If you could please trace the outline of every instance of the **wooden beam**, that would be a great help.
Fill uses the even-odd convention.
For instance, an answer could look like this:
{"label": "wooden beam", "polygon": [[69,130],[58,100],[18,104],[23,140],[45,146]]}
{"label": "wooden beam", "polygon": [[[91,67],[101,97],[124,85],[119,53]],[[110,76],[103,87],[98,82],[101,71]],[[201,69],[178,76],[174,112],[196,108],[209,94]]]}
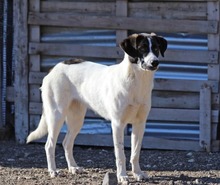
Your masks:
{"label": "wooden beam", "polygon": [[[207,10],[208,20],[214,20],[219,21],[220,19],[220,5],[219,1],[215,2],[208,2],[207,5]],[[220,66],[219,61],[220,63],[220,59],[219,55],[216,59],[217,63],[213,64],[209,64],[208,67],[208,79],[211,80],[216,80],[220,81]],[[214,51],[214,50],[219,52],[220,50],[220,37],[219,32],[215,34],[208,34],[208,49]],[[220,30],[220,26],[219,24],[219,28]]]}
{"label": "wooden beam", "polygon": [[28,34],[27,13],[28,1],[26,0],[15,0],[17,1],[13,1],[14,19],[14,47],[15,53],[14,51],[15,71],[15,126],[15,133],[16,141],[19,143],[25,143],[27,135],[28,135],[29,121],[28,116],[28,102],[29,98],[28,93]]}
{"label": "wooden beam", "polygon": [[[52,43],[48,43],[30,42],[29,45],[29,54],[33,55],[38,54],[46,55],[61,56],[67,56],[72,57],[70,56],[83,57],[109,58],[122,59],[124,55],[124,53],[120,47],[98,46],[75,45],[74,44]],[[179,50],[167,50],[165,54],[165,58],[160,58],[161,60],[178,62],[195,63],[209,63],[214,64],[218,63],[218,55],[219,55],[217,51],[199,51]]]}
{"label": "wooden beam", "polygon": [[166,19],[171,20],[176,19],[181,20],[206,20],[207,18],[207,2],[203,1],[204,2],[201,1],[194,3],[190,1],[186,2],[186,1],[173,2],[171,1],[161,2],[163,1],[158,2],[152,1],[148,1],[147,3],[142,1],[143,2],[130,2],[129,5],[129,16],[132,17],[142,17],[154,19]]}
{"label": "wooden beam", "polygon": [[[200,120],[200,115],[199,110],[181,109],[176,109],[166,108],[168,109],[160,108],[152,108],[149,114],[148,120],[165,121],[176,121],[195,122],[199,122]],[[42,112],[42,103],[32,102],[30,102],[29,105],[29,110],[30,114],[36,115],[40,115]],[[95,114],[88,110],[87,117],[97,118],[101,117],[99,115]],[[217,120],[216,115],[214,110],[211,114],[211,116],[213,120]]]}
{"label": "wooden beam", "polygon": [[[116,0],[116,16],[118,16],[127,17],[128,13],[128,0]],[[128,36],[127,30],[126,29],[124,30],[117,30],[116,33],[116,45],[119,46],[120,42]]]}
{"label": "wooden beam", "polygon": [[[31,71],[40,72],[41,66],[41,57],[39,54],[35,54],[33,55],[29,55],[29,71]],[[30,84],[29,87],[29,97],[30,101],[39,102],[41,101],[40,90],[39,92],[40,85],[38,84]],[[38,25],[33,25],[29,26],[29,41],[34,42],[40,42],[41,34],[40,26]],[[39,0],[29,0],[29,11],[37,12],[39,13],[40,11],[41,1]],[[30,119],[29,126],[29,132],[35,129],[39,122],[39,121],[37,123],[33,120],[39,120],[40,117],[39,115],[33,115],[29,114],[29,121]]]}
{"label": "wooden beam", "polygon": [[200,92],[200,146],[204,149],[209,152],[211,151],[211,124],[212,120],[211,115],[211,89],[209,86],[205,85],[203,85]]}
{"label": "wooden beam", "polygon": [[[158,78],[154,80],[154,90],[167,91],[173,91],[192,92],[200,92],[200,89],[201,87],[204,83],[210,86],[212,90],[212,92],[217,93],[219,92],[219,85],[218,81],[212,81],[194,80],[187,80],[169,79],[164,79]],[[41,84],[43,79],[43,77],[48,73],[42,72],[30,72],[29,75],[29,84]]]}
{"label": "wooden beam", "polygon": [[201,87],[204,83],[210,86],[212,90],[212,92],[218,93],[219,89],[219,83],[218,81],[214,81],[192,80],[188,80],[170,79],[165,79],[157,78],[156,80],[155,78],[154,89],[157,90],[162,90],[160,91],[167,90],[175,91],[192,92],[200,92],[200,89]]}
{"label": "wooden beam", "polygon": [[106,16],[92,16],[78,15],[67,13],[68,14],[62,13],[29,13],[28,24],[35,25],[59,26],[80,28],[115,29],[128,30],[132,30],[134,29],[138,31],[151,32],[161,32],[161,30],[168,33],[179,32],[202,33],[218,33],[218,21],[214,21],[210,20],[211,21],[191,20],[174,20],[170,21],[170,20],[149,19],[129,17],[117,16],[118,17]]}
{"label": "wooden beam", "polygon": [[90,14],[92,13],[98,15],[108,14],[109,15],[115,15],[115,2],[104,2],[104,1],[99,3],[95,2],[85,2],[81,1],[77,2],[73,2],[53,1],[54,2],[48,1],[42,1],[41,4],[41,12],[69,12],[83,14]]}
{"label": "wooden beam", "polygon": [[[202,151],[202,150],[199,145],[199,141],[185,140],[181,140],[169,139],[152,137],[144,136],[142,144],[142,148],[145,149],[157,149],[176,150],[187,150],[198,151]],[[96,146],[108,146],[112,147],[113,145],[112,135],[108,135],[88,134],[80,134],[76,137],[75,144],[76,145]],[[125,139],[124,146],[130,148],[131,146],[131,137],[129,136],[125,136]],[[61,133],[59,137],[58,142],[62,142],[65,135],[64,133]],[[42,139],[41,142],[43,141]]]}

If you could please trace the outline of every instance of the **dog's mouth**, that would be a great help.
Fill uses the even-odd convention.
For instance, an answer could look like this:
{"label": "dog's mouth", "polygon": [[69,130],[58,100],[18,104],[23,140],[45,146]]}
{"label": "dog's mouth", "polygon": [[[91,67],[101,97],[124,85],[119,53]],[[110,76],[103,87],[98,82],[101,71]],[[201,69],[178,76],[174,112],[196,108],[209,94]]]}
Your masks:
{"label": "dog's mouth", "polygon": [[145,71],[156,71],[159,67],[158,66],[156,67],[151,66],[141,65],[141,69]]}
{"label": "dog's mouth", "polygon": [[155,71],[159,68],[157,67],[149,66],[149,68],[148,66],[146,70],[153,71]]}

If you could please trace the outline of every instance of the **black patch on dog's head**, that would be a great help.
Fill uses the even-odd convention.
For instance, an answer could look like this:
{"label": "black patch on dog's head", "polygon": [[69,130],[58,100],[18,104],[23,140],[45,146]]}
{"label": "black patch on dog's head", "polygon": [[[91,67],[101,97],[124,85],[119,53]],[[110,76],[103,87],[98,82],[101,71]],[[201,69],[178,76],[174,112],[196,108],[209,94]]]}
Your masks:
{"label": "black patch on dog's head", "polygon": [[142,40],[144,40],[144,36],[142,35],[134,34],[130,36],[124,40],[120,43],[121,48],[131,57],[134,59],[137,59],[141,57],[141,55],[138,50],[138,48],[137,48]]}
{"label": "black patch on dog's head", "polygon": [[138,58],[142,58],[148,54],[150,50],[149,47],[149,42],[148,38],[152,39],[151,40],[152,47],[151,49],[154,54],[158,57],[159,55],[159,50],[161,54],[164,58],[164,52],[166,51],[167,47],[167,41],[162,37],[155,35],[157,34],[151,33],[153,34],[134,34],[130,36],[124,40],[120,43],[120,47],[129,55],[129,58],[132,63],[137,63],[138,59]]}
{"label": "black patch on dog's head", "polygon": [[[157,45],[158,45],[161,55],[162,56],[164,57],[164,54],[167,48],[167,43],[166,39],[162,38],[164,37],[158,36],[155,34],[151,34],[152,36],[152,46]],[[152,52],[153,50],[155,48],[152,48]],[[155,42],[157,43],[154,43]]]}
{"label": "black patch on dog's head", "polygon": [[78,64],[84,62],[84,60],[80,59],[69,59],[64,61],[61,63],[68,65],[74,64]]}

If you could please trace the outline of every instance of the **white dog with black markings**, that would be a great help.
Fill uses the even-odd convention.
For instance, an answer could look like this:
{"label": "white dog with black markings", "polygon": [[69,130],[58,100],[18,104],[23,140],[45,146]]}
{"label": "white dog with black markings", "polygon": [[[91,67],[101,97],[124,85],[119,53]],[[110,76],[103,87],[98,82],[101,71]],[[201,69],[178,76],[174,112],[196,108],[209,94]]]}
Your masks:
{"label": "white dog with black markings", "polygon": [[27,139],[27,143],[40,138],[49,133],[45,147],[49,172],[52,177],[56,176],[55,151],[55,147],[60,130],[65,120],[68,127],[68,131],[63,142],[63,146],[65,151],[65,155],[68,165],[69,171],[73,173],[81,172],[82,168],[78,167],[73,157],[73,147],[75,138],[79,132],[83,124],[87,108],[91,109],[106,119],[111,121],[116,161],[118,182],[128,183],[128,177],[126,173],[126,161],[124,151],[124,129],[128,123],[132,123],[131,146],[131,155],[130,160],[134,177],[139,181],[144,179],[148,176],[140,170],[139,157],[143,135],[144,135],[146,120],[151,107],[151,96],[154,78],[154,74],[158,67],[159,61],[158,59],[159,53],[163,56],[167,48],[167,41],[162,37],[153,34],[140,33],[142,34],[133,34],[121,42],[120,46],[124,50],[125,54],[123,61],[117,65],[108,66],[86,61],[75,59],[67,60],[56,65],[48,75],[43,79],[42,90],[43,111],[38,128],[29,135]]}

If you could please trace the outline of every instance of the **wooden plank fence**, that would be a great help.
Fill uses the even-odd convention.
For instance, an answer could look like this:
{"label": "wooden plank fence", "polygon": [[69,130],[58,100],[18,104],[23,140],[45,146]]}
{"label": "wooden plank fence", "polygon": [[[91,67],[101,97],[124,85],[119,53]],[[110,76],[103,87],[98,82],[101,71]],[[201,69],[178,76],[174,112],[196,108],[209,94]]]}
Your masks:
{"label": "wooden plank fence", "polygon": [[[14,40],[16,68],[14,92],[15,112],[15,120],[16,140],[21,143],[25,142],[26,137],[31,130],[35,128],[39,121],[42,108],[39,88],[43,78],[48,73],[42,70],[42,60],[45,56],[60,57],[103,58],[114,59],[119,62],[123,57],[123,53],[117,44],[123,39],[127,37],[130,31],[141,32],[178,33],[202,34],[207,35],[208,41],[208,50],[198,50],[168,49],[164,61],[171,61],[177,64],[182,63],[199,65],[203,64],[207,65],[207,80],[168,79],[156,79],[154,87],[152,109],[149,116],[149,120],[183,122],[195,122],[199,124],[199,128],[200,136],[198,140],[181,140],[144,136],[143,148],[173,149],[184,150],[205,150],[209,151],[219,150],[220,145],[217,136],[217,130],[219,122],[220,69],[219,48],[220,42],[219,31],[220,3],[216,0],[206,0],[186,1],[182,2],[177,0],[167,1],[138,1],[118,0],[110,2],[100,1],[95,2],[91,1],[76,2],[32,0],[15,0],[14,5],[15,33]],[[51,42],[42,41],[42,35],[46,33],[56,31],[70,30],[83,29],[114,30],[116,35],[116,46],[95,46],[79,44],[74,44],[70,42]],[[79,144],[112,146],[112,140],[110,135],[93,134],[84,136],[80,134],[75,142]],[[130,146],[130,136],[125,133],[125,145]],[[98,116],[88,111],[87,117],[96,117]],[[13,98],[9,96],[11,102]],[[9,91],[12,92],[11,86]]]}

